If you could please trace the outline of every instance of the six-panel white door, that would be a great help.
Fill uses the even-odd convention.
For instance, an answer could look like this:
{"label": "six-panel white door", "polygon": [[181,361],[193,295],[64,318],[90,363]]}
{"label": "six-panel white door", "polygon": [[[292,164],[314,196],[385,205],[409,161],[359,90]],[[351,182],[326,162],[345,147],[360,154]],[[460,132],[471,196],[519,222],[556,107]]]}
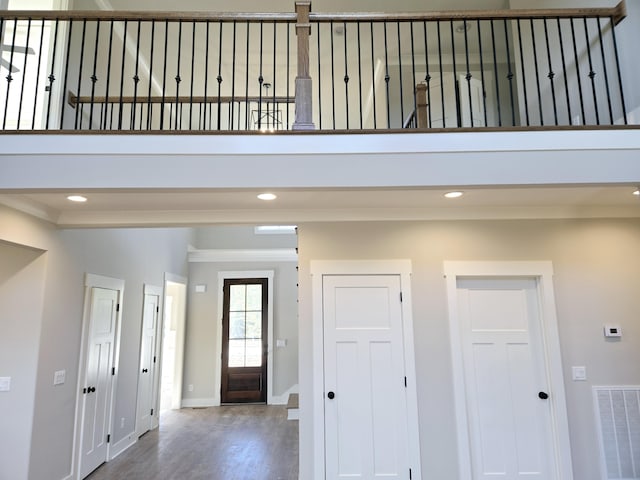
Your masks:
{"label": "six-panel white door", "polygon": [[107,436],[110,430],[111,393],[113,387],[112,374],[117,318],[119,291],[93,287],[91,290],[90,325],[86,371],[86,385],[83,390],[82,445],[81,456],[81,479],[86,476],[107,460],[108,447]]}
{"label": "six-panel white door", "polygon": [[556,478],[554,462],[551,410],[550,403],[545,397],[549,394],[540,318],[537,284],[535,279],[457,279],[457,293],[463,356],[467,413],[470,442],[473,480],[515,480],[526,479],[551,480]]}
{"label": "six-panel white door", "polygon": [[153,294],[144,294],[143,319],[140,357],[137,410],[138,408],[136,431],[138,436],[142,435],[154,427],[153,416],[156,412],[155,404],[156,400],[154,384],[156,376],[156,346],[157,342],[159,309],[160,296]]}
{"label": "six-panel white door", "polygon": [[325,275],[323,279],[325,422],[326,479],[379,479],[409,478],[407,414],[400,281],[399,275]]}

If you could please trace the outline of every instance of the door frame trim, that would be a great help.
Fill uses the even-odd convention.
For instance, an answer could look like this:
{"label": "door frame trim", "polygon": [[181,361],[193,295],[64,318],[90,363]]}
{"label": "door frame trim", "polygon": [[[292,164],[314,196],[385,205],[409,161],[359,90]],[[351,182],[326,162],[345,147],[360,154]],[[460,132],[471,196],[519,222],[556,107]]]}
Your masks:
{"label": "door frame trim", "polygon": [[218,407],[221,403],[221,378],[222,362],[221,358],[222,350],[222,324],[224,295],[223,288],[225,279],[262,278],[267,278],[267,320],[268,324],[267,333],[267,339],[268,343],[267,352],[267,404],[272,405],[274,401],[273,388],[273,357],[274,353],[273,344],[273,335],[274,329],[273,314],[274,308],[273,304],[274,298],[274,270],[263,270],[259,271],[218,271],[218,295],[217,316],[215,321],[216,355],[215,357],[218,362],[218,366],[215,370],[214,383],[214,400],[213,404]]}
{"label": "door frame trim", "polygon": [[[86,273],[84,283],[84,300],[82,324],[81,343],[79,358],[74,427],[74,436],[72,452],[72,478],[80,480],[81,471],[83,426],[82,424],[84,407],[83,402],[84,398],[81,392],[86,381],[86,376],[89,335],[90,331],[91,288],[100,288],[118,291],[118,300],[120,307],[116,320],[116,329],[114,341],[114,356],[112,365],[115,369],[115,375],[111,375],[111,395],[109,401],[109,434],[115,430],[113,426],[117,380],[119,373],[120,339],[122,327],[123,304],[125,281],[120,279],[88,273]],[[106,461],[111,460],[111,443],[108,443]]]}
{"label": "door frame trim", "polygon": [[554,393],[550,397],[552,429],[557,480],[569,480],[573,477],[569,431],[559,335],[553,284],[553,269],[551,261],[497,261],[493,262],[477,261],[444,261],[444,274],[446,283],[453,375],[454,398],[457,431],[459,472],[460,478],[472,478],[471,451],[467,410],[461,335],[458,310],[457,279],[463,277],[490,278],[494,277],[531,278],[536,280],[543,343],[542,347],[545,358],[550,391]]}
{"label": "door frame trim", "polygon": [[313,416],[313,445],[314,478],[321,479],[325,478],[325,429],[324,394],[324,339],[323,316],[323,276],[328,275],[398,275],[400,279],[400,286],[403,298],[401,305],[403,332],[404,362],[405,370],[408,381],[406,390],[407,408],[408,456],[413,478],[422,478],[421,469],[417,394],[412,307],[411,284],[412,265],[410,260],[396,259],[394,260],[310,260],[310,270],[312,281],[312,322],[313,344],[313,396],[311,404]]}

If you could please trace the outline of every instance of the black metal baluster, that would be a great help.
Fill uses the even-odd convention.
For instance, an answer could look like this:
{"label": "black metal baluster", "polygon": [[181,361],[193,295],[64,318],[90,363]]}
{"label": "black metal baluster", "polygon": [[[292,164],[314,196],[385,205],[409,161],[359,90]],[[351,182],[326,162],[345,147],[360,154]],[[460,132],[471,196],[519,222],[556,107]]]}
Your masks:
{"label": "black metal baluster", "polygon": [[[205,48],[205,64],[204,87],[204,103],[201,107],[201,111],[199,117],[199,129],[207,130],[207,121],[206,123],[207,110],[208,106],[210,110],[210,106],[208,100],[208,76],[209,64],[210,22],[208,19],[206,23]],[[211,128],[211,125],[208,126]]]}
{"label": "black metal baluster", "polygon": [[[63,94],[62,99],[66,98],[68,94],[67,90],[68,88],[68,79],[69,71],[70,53],[72,33],[73,25],[73,21],[69,20],[69,28],[67,40],[66,51],[66,55],[65,70],[63,88]],[[64,124],[65,102],[63,101],[61,106],[60,125],[60,130],[64,129]]]}
{"label": "black metal baluster", "polygon": [[481,74],[482,92],[483,106],[484,122],[484,126],[487,127],[488,125],[487,108],[486,101],[485,78],[484,66],[483,53],[482,41],[481,30],[481,21],[477,19],[478,40],[479,52],[480,68]]}
{"label": "black metal baluster", "polygon": [[592,90],[594,106],[594,110],[596,118],[596,125],[600,125],[600,119],[598,103],[596,87],[595,81],[596,73],[594,70],[591,52],[587,18],[583,18],[587,54],[588,58],[589,66],[589,77],[591,81]]}
{"label": "black metal baluster", "polygon": [[417,95],[417,90],[416,88],[417,84],[416,79],[415,56],[415,48],[414,33],[413,22],[410,22],[411,51],[412,65],[412,79],[413,103],[413,120],[414,128],[418,128],[418,124],[417,120],[418,118]]}
{"label": "black metal baluster", "polygon": [[389,73],[388,52],[387,33],[387,21],[383,22],[384,28],[384,39],[385,61],[385,74],[386,94],[387,128],[389,129],[391,128],[390,115],[390,109],[389,86],[389,82],[390,78]]}
{"label": "black metal baluster", "polygon": [[[79,103],[81,95],[82,75],[83,65],[85,48],[86,28],[87,20],[85,19],[83,23],[82,35],[80,49],[80,56],[78,72],[77,97]],[[76,104],[74,128],[77,131],[79,126],[78,123],[80,110]],[[80,116],[80,130],[82,127],[82,119]]]}
{"label": "black metal baluster", "polygon": [[330,24],[330,36],[331,58],[331,81],[332,103],[332,127],[335,131],[336,127],[336,119],[335,96],[335,87],[336,89],[335,80],[335,68],[334,45],[334,38],[335,34],[333,21]]}
{"label": "black metal baluster", "polygon": [[219,37],[218,60],[218,74],[216,78],[218,86],[217,97],[217,129],[221,131],[221,85],[223,81],[223,78],[221,74],[222,59],[223,35],[223,24],[221,20],[219,23]]}
{"label": "black metal baluster", "polygon": [[234,129],[234,124],[233,126],[235,107],[234,109],[235,97],[235,70],[236,48],[236,38],[237,22],[235,19],[233,22],[233,34],[232,57],[232,62],[231,95],[231,100],[229,104],[230,112],[229,126],[231,131]]}
{"label": "black metal baluster", "polygon": [[[31,129],[34,130],[35,128],[35,123],[36,111],[38,103],[39,86],[40,78],[42,54],[43,50],[43,45],[45,24],[45,20],[42,20],[40,40],[39,45],[38,64],[36,70],[36,82],[34,94],[32,121]],[[0,38],[2,38],[1,33],[0,34]]]}
{"label": "black metal baluster", "polygon": [[498,60],[496,50],[495,30],[494,23],[493,19],[490,21],[491,29],[492,44],[493,54],[494,74],[496,94],[496,100],[498,119],[498,126],[502,126],[501,104],[499,84],[498,64]]}
{"label": "black metal baluster", "polygon": [[[4,41],[4,24],[5,24],[4,20],[5,19],[0,17],[0,43]],[[3,113],[3,117],[4,116],[8,107],[8,103],[6,101],[4,105],[5,111],[5,113]],[[9,67],[9,74],[11,73]],[[1,55],[1,50],[0,53]]]}
{"label": "black metal baluster", "polygon": [[113,125],[114,107],[115,107],[114,103],[110,103],[110,117],[109,126],[109,130],[111,130],[113,129]]}
{"label": "black metal baluster", "polygon": [[274,129],[281,129],[281,120],[280,120],[278,107],[276,105],[276,90],[277,82],[276,61],[277,39],[277,24],[274,20],[273,27],[273,66],[272,89],[272,96],[273,118]]}
{"label": "black metal baluster", "polygon": [[[29,55],[25,53],[24,57],[20,97],[18,109],[18,113],[16,129],[20,129],[21,118],[23,101],[25,80],[27,75],[27,59]],[[27,30],[26,43],[25,47],[28,52],[29,46],[30,36],[32,20],[30,17],[28,20]]]}
{"label": "black metal baluster", "polygon": [[544,115],[543,110],[541,90],[540,83],[540,76],[539,71],[537,49],[535,31],[535,27],[533,19],[530,19],[531,36],[533,53],[533,59],[535,70],[536,87],[537,91],[538,101],[538,107],[540,120],[540,124],[544,127]]}
{"label": "black metal baluster", "polygon": [[194,20],[192,23],[192,51],[191,74],[190,90],[189,113],[189,130],[192,131],[193,107],[193,94],[194,88],[195,66],[195,55],[196,23]]}
{"label": "black metal baluster", "polygon": [[376,99],[375,71],[374,41],[373,26],[373,22],[370,22],[371,44],[371,63],[372,85],[372,90],[373,96],[372,94],[373,106],[373,119],[374,129],[377,129],[377,122]]}
{"label": "black metal baluster", "polygon": [[525,116],[526,126],[530,126],[529,104],[528,99],[527,76],[525,68],[526,61],[524,55],[522,37],[521,27],[521,23],[520,19],[517,19],[517,24],[519,47],[521,63],[521,70],[523,89],[523,93],[522,95],[524,104],[525,112]]}
{"label": "black metal baluster", "polygon": [[321,62],[321,45],[320,36],[321,32],[320,23],[317,23],[317,31],[318,67],[317,84],[318,82],[318,109],[319,129],[322,130],[322,85]]}
{"label": "black metal baluster", "polygon": [[133,79],[134,85],[134,92],[133,103],[131,107],[131,122],[130,129],[135,130],[136,113],[137,101],[137,97],[139,80],[139,64],[141,32],[141,21],[138,19],[137,26],[136,55],[135,71]]}
{"label": "black metal baluster", "polygon": [[581,110],[582,120],[582,124],[585,125],[586,123],[586,119],[583,93],[581,77],[579,57],[577,47],[575,30],[574,19],[570,19],[572,36],[572,40],[574,55],[576,70],[576,76],[578,84],[579,97]]}
{"label": "black metal baluster", "polygon": [[[605,54],[604,47],[602,32],[601,20],[598,16],[597,20],[599,41],[603,65],[603,70],[605,82],[605,86],[607,94],[607,99],[610,122],[610,126],[614,124],[613,112],[612,105],[610,88],[607,65]],[[611,28],[612,30],[616,27],[611,23]]]}
{"label": "black metal baluster", "polygon": [[122,51],[121,74],[120,82],[119,99],[118,127],[118,130],[122,130],[123,112],[124,109],[123,104],[124,78],[125,74],[126,48],[128,28],[128,21],[125,19],[124,24],[123,44]]}
{"label": "black metal baluster", "polygon": [[167,55],[168,51],[168,39],[169,21],[165,19],[165,30],[164,47],[163,70],[162,98],[160,112],[160,130],[164,129],[165,106],[166,92],[167,68],[168,64],[168,59]]}
{"label": "black metal baluster", "polygon": [[18,27],[18,20],[19,19],[15,18],[14,23],[14,27],[11,45],[10,58],[9,64],[8,73],[7,77],[5,77],[7,81],[7,87],[5,105],[5,109],[3,117],[3,130],[6,130],[6,123],[9,104],[11,82],[13,81],[12,73],[14,56],[16,36],[17,31]]}
{"label": "black metal baluster", "polygon": [[621,101],[621,106],[623,114],[624,124],[627,125],[628,123],[626,107],[622,78],[618,51],[617,42],[615,31],[616,27],[614,18],[612,17],[610,18],[611,26],[612,38],[614,50],[614,55],[616,64],[616,68],[618,79],[618,84],[620,93]]}
{"label": "black metal baluster", "polygon": [[[47,101],[47,110],[45,124],[45,130],[49,129],[50,114],[51,108],[51,104],[53,92],[53,86],[56,79],[55,74],[56,61],[57,45],[59,26],[59,20],[56,20],[53,38],[52,60],[51,65],[50,75],[48,77],[49,82],[48,89],[49,94]],[[0,33],[2,32],[2,28],[0,28]]]}
{"label": "black metal baluster", "polygon": [[442,128],[446,127],[445,117],[446,119],[445,108],[444,82],[443,62],[442,49],[441,24],[439,20],[437,20],[437,26],[438,48],[439,64],[440,82],[441,100]]}
{"label": "black metal baluster", "polygon": [[404,113],[404,103],[403,86],[402,63],[401,54],[402,56],[401,39],[400,23],[398,20],[397,25],[397,43],[398,49],[399,81],[400,103],[400,126],[401,128],[405,118]]}
{"label": "black metal baluster", "polygon": [[175,130],[178,130],[181,125],[182,118],[181,117],[182,111],[179,107],[180,103],[179,95],[179,91],[181,80],[180,71],[181,65],[182,43],[182,20],[178,20],[178,41],[177,64],[177,73],[175,78],[176,84],[176,93],[175,126]]}
{"label": "black metal baluster", "polygon": [[564,42],[562,34],[561,21],[559,17],[556,19],[557,23],[559,42],[562,65],[564,81],[566,100],[568,119],[568,125],[572,125],[571,101],[570,98],[569,87],[567,74],[566,61],[564,47]]}
{"label": "black metal baluster", "polygon": [[454,26],[453,21],[450,21],[450,29],[452,52],[453,80],[453,87],[455,94],[457,110],[456,113],[456,124],[459,129],[461,126],[461,116],[459,110],[459,88],[455,88],[458,83],[457,72],[456,49],[455,46],[455,39]]}
{"label": "black metal baluster", "polygon": [[109,92],[111,76],[111,68],[112,54],[113,40],[114,22],[112,19],[110,23],[109,45],[108,50],[107,65],[107,69],[105,73],[106,77],[105,102],[104,101],[105,108],[104,123],[102,128],[106,130],[107,128],[107,121],[109,109],[109,105],[113,105],[109,100]]}
{"label": "black metal baluster", "polygon": [[356,22],[357,30],[357,43],[358,65],[358,75],[359,97],[359,111],[360,129],[363,129],[363,111],[362,88],[362,82],[363,84],[362,75],[362,67],[361,44],[361,22]]}
{"label": "black metal baluster", "polygon": [[469,52],[468,37],[467,22],[466,18],[463,22],[464,35],[465,39],[465,44],[466,66],[467,72],[465,78],[467,82],[468,90],[469,111],[470,115],[470,126],[474,127],[473,103],[472,98],[471,85],[472,75],[470,71]]}
{"label": "black metal baluster", "polygon": [[287,23],[285,23],[287,35],[286,38],[286,87],[287,103],[286,105],[287,109],[286,113],[287,125],[287,130],[291,129],[290,128],[290,123],[289,119],[290,111],[290,105],[289,101],[290,93],[290,25]]}
{"label": "black metal baluster", "polygon": [[349,81],[348,68],[347,38],[347,32],[346,21],[343,24],[344,33],[343,31],[344,45],[344,61],[345,73],[344,77],[345,91],[345,96],[346,118],[346,129],[349,130],[349,102],[348,85]]}
{"label": "black metal baluster", "polygon": [[[263,74],[263,23],[261,20],[260,24],[260,28],[259,57],[259,79],[258,77],[259,88],[258,99],[259,97],[258,106],[258,129],[261,130],[262,110],[262,89],[264,81]],[[247,99],[247,105],[249,103]]]}
{"label": "black metal baluster", "polygon": [[156,21],[152,19],[151,23],[150,46],[150,57],[149,76],[149,80],[147,102],[147,125],[146,130],[152,130],[152,124],[152,93],[154,58],[155,31],[155,25]]}
{"label": "black metal baluster", "polygon": [[503,22],[504,24],[504,28],[506,44],[508,65],[509,71],[507,77],[509,81],[510,95],[511,108],[512,120],[512,125],[516,126],[515,115],[514,91],[513,84],[514,73],[511,70],[511,54],[509,41],[508,26],[506,18]]}
{"label": "black metal baluster", "polygon": [[544,21],[545,38],[547,53],[548,67],[549,71],[548,76],[550,83],[552,98],[554,114],[555,125],[559,125],[556,98],[555,85],[554,83],[555,73],[553,69],[549,37],[547,19],[543,19],[543,23]]}
{"label": "black metal baluster", "polygon": [[95,90],[96,84],[98,80],[96,73],[97,73],[97,64],[98,52],[100,33],[100,23],[99,19],[96,23],[96,37],[94,49],[94,57],[93,72],[91,78],[92,83],[91,94],[90,106],[89,125],[89,129],[92,130],[93,128],[93,118],[95,95]]}
{"label": "black metal baluster", "polygon": [[[245,130],[249,130],[249,119],[250,115],[249,108],[250,108],[249,101],[249,77],[250,55],[250,23],[246,21],[246,33],[247,31],[246,40],[246,48],[245,77],[245,96],[244,100],[245,106]],[[262,61],[262,52],[260,52],[260,61]],[[262,21],[260,24],[262,28]],[[240,130],[240,124],[238,128]],[[238,120],[240,121],[240,117]]]}
{"label": "black metal baluster", "polygon": [[432,126],[431,97],[431,93],[430,84],[431,78],[430,71],[428,41],[428,35],[427,22],[423,21],[424,38],[425,60],[425,68],[426,72],[425,77],[426,86],[427,102],[428,124],[429,128],[433,127]]}

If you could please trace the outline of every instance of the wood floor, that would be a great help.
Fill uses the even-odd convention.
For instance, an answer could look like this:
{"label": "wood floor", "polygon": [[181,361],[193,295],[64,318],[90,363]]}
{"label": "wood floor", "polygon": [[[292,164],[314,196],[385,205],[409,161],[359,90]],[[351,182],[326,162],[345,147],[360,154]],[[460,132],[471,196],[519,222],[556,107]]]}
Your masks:
{"label": "wood floor", "polygon": [[104,464],[89,476],[88,480],[274,480],[298,480],[298,421],[287,420],[286,406],[237,405],[195,409],[185,409],[165,412],[161,417],[160,428],[150,432],[141,437],[138,442],[111,462]]}

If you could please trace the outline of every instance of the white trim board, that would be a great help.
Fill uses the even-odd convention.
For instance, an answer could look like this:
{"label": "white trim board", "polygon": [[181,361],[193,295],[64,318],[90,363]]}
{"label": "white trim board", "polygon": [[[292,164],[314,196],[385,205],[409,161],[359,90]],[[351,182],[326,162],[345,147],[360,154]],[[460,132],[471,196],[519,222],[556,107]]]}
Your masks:
{"label": "white trim board", "polygon": [[265,249],[196,249],[189,246],[188,255],[188,262],[192,263],[211,262],[297,262],[298,258],[296,248]]}
{"label": "white trim board", "polygon": [[411,285],[412,264],[410,260],[402,259],[392,259],[390,260],[347,260],[343,261],[327,260],[310,260],[310,267],[312,286],[312,318],[313,392],[311,406],[312,410],[313,450],[313,466],[314,478],[320,479],[325,478],[325,443],[324,380],[324,337],[322,300],[323,296],[323,276],[331,275],[399,275],[403,300],[401,304],[405,358],[405,370],[408,381],[407,386],[407,404],[409,459],[413,472],[413,478],[422,478],[420,448],[415,362]]}
{"label": "white trim board", "polygon": [[[273,393],[273,356],[274,352],[273,343],[274,319],[273,315],[274,287],[274,270],[264,270],[262,271],[222,271],[218,272],[218,303],[216,327],[216,355],[221,359],[222,345],[222,323],[224,294],[223,289],[225,279],[256,278],[267,278],[268,282],[268,306],[267,319],[268,323],[267,382],[267,404],[272,405],[274,400]],[[214,375],[214,383],[215,405],[220,405],[221,401],[221,373],[222,363],[220,361]]]}
{"label": "white trim board", "polygon": [[548,380],[550,389],[553,393],[550,397],[554,427],[553,436],[556,466],[555,479],[570,480],[573,476],[569,432],[558,328],[555,307],[555,300],[553,288],[553,269],[550,261],[498,261],[494,262],[472,261],[464,262],[444,261],[444,270],[447,292],[453,373],[454,401],[455,406],[458,444],[459,474],[460,478],[472,478],[471,452],[470,447],[469,422],[466,404],[466,393],[463,362],[463,353],[458,311],[457,284],[458,278],[490,278],[494,277],[525,278],[533,278],[537,281],[543,342],[542,346],[548,367]]}

